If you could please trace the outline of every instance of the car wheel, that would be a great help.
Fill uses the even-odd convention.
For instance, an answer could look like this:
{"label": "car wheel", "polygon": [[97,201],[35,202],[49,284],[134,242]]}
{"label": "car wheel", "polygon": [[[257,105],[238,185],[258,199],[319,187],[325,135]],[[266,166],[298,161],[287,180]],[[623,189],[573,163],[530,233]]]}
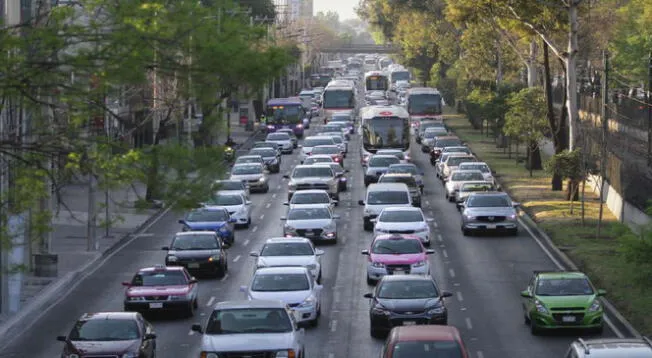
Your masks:
{"label": "car wheel", "polygon": [[365,221],[363,224],[363,227],[364,231],[372,231],[373,229],[373,223]]}
{"label": "car wheel", "polygon": [[531,334],[536,336],[541,334],[541,329],[536,325],[535,321],[531,321],[530,324],[530,328]]}
{"label": "car wheel", "polygon": [[449,196],[448,199],[448,201],[452,203],[453,201],[454,203],[454,199],[455,200],[453,196]]}
{"label": "car wheel", "polygon": [[591,333],[595,334],[596,335],[602,335],[604,331],[604,326],[602,325],[597,328],[594,328]]}
{"label": "car wheel", "polygon": [[428,241],[422,244],[426,247],[430,247],[431,245],[431,241]]}
{"label": "car wheel", "polygon": [[195,300],[193,300],[193,305],[195,309],[197,309],[199,305],[198,304],[198,298],[195,298]]}
{"label": "car wheel", "polygon": [[518,228],[513,228],[515,229],[510,230],[510,235],[513,236],[518,236]]}
{"label": "car wheel", "polygon": [[372,286],[376,284],[376,281],[372,279],[368,274],[366,278],[367,284]]}
{"label": "car wheel", "polygon": [[244,223],[244,228],[248,228],[247,229],[250,227],[251,223],[251,217],[248,217],[248,219],[246,223],[245,225]]}
{"label": "car wheel", "polygon": [[225,266],[223,265],[219,265],[215,270],[215,277],[220,278],[224,277],[225,275]]}
{"label": "car wheel", "polygon": [[310,321],[309,323],[310,327],[317,327],[319,322],[319,315],[316,315],[316,318]]}
{"label": "car wheel", "polygon": [[463,228],[462,227],[462,232],[464,236],[472,236],[472,234],[470,230]]}
{"label": "car wheel", "polygon": [[269,185],[267,185],[263,188],[262,192],[264,193],[268,193],[269,191]]}
{"label": "car wheel", "polygon": [[225,260],[224,269],[225,272],[228,272],[228,260]]}
{"label": "car wheel", "polygon": [[194,304],[192,303],[190,303],[186,310],[186,316],[189,317],[193,317],[195,312]]}
{"label": "car wheel", "polygon": [[364,183],[365,187],[369,186],[370,182],[368,180],[364,180]]}
{"label": "car wheel", "polygon": [[531,322],[529,317],[525,312],[524,315],[524,322],[526,325],[530,325]]}
{"label": "car wheel", "polygon": [[318,284],[321,284],[322,280],[322,273],[321,268],[318,275],[316,282],[317,281]]}
{"label": "car wheel", "polygon": [[380,330],[376,329],[372,326],[371,328],[370,326],[370,333],[371,337],[376,338],[384,338],[384,335]]}

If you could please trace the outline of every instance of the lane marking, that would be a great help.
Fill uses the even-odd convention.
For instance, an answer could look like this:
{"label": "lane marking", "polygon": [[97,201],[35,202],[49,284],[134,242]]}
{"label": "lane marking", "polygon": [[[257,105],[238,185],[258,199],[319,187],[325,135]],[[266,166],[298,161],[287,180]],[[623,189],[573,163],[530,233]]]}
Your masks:
{"label": "lane marking", "polygon": [[473,326],[470,318],[468,317],[466,317],[465,320],[466,325],[468,329],[468,330],[472,330],[473,328]]}
{"label": "lane marking", "polygon": [[227,272],[221,279],[220,281],[224,281],[228,278],[229,274]]}
{"label": "lane marking", "polygon": [[250,242],[250,240],[248,239],[243,242],[243,246],[247,246]]}
{"label": "lane marking", "polygon": [[441,234],[437,234],[437,237],[438,241],[442,242],[443,240],[443,238]]}
{"label": "lane marking", "polygon": [[438,224],[435,220],[433,223],[433,226],[436,228],[438,228]]}
{"label": "lane marking", "polygon": [[446,249],[445,249],[441,251],[443,252],[442,253],[445,258],[448,258],[448,254]]}
{"label": "lane marking", "polygon": [[484,355],[482,351],[477,351],[476,355],[477,357],[478,358],[484,358]]}
{"label": "lane marking", "polygon": [[265,207],[268,209],[271,207],[271,203],[267,203]]}
{"label": "lane marking", "polygon": [[276,189],[280,189],[281,187],[280,183],[279,185],[277,185]]}
{"label": "lane marking", "polygon": [[273,195],[272,193],[272,198],[276,198],[277,196],[277,195],[275,192]]}
{"label": "lane marking", "polygon": [[429,206],[430,204],[430,202],[429,201],[425,201],[425,204]]}
{"label": "lane marking", "polygon": [[237,255],[233,260],[233,262],[235,262],[239,261],[239,260],[241,257],[241,255]]}
{"label": "lane marking", "polygon": [[207,307],[210,307],[213,303],[215,299],[214,295],[213,297],[212,295],[209,300],[206,304]]}
{"label": "lane marking", "polygon": [[154,233],[143,233],[135,235],[137,237],[150,237],[154,236]]}
{"label": "lane marking", "polygon": [[453,278],[455,278],[455,273],[454,269],[450,268],[449,271],[450,276]]}
{"label": "lane marking", "polygon": [[188,332],[188,336],[190,336],[194,335],[195,332],[191,330]]}
{"label": "lane marking", "polygon": [[254,226],[252,229],[252,232],[256,232],[258,228],[258,226]]}
{"label": "lane marking", "polygon": [[461,292],[457,291],[459,292],[456,292],[457,297],[458,301],[462,302],[463,301],[463,297]]}
{"label": "lane marking", "polygon": [[266,214],[262,214],[260,217],[261,220],[264,219],[265,215]]}
{"label": "lane marking", "polygon": [[328,358],[333,358],[336,356],[332,353],[329,353],[328,356]]}
{"label": "lane marking", "polygon": [[331,323],[331,332],[335,332],[337,328],[337,320],[332,320]]}

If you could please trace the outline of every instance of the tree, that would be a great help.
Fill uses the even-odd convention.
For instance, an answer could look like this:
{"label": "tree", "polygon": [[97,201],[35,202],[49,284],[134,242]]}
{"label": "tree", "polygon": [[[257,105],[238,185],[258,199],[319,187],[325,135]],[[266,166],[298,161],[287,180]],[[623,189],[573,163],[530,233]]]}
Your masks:
{"label": "tree", "polygon": [[531,177],[534,169],[541,169],[541,158],[538,154],[538,143],[544,137],[543,133],[548,128],[547,115],[547,110],[544,93],[540,88],[534,87],[530,87],[513,94],[509,98],[507,102],[509,108],[505,117],[505,123],[503,130],[507,135],[515,137],[527,144],[528,162]]}
{"label": "tree", "polygon": [[617,10],[616,14],[620,20],[616,28],[616,32],[612,38],[611,49],[614,56],[613,60],[615,68],[619,68],[622,75],[632,79],[637,83],[645,83],[647,80],[647,69],[646,62],[652,47],[652,2],[644,0],[631,0],[624,6]]}

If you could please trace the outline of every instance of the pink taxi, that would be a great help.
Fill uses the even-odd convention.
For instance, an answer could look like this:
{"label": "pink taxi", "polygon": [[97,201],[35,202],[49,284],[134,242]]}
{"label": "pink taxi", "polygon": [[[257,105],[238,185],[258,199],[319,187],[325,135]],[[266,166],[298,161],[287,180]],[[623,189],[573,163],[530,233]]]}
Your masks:
{"label": "pink taxi", "polygon": [[404,275],[411,274],[430,275],[430,267],[428,255],[434,254],[434,250],[426,249],[418,236],[412,235],[390,234],[392,235],[378,235],[373,241],[369,250],[363,250],[362,254],[368,256],[367,271],[367,283],[373,285],[385,275]]}

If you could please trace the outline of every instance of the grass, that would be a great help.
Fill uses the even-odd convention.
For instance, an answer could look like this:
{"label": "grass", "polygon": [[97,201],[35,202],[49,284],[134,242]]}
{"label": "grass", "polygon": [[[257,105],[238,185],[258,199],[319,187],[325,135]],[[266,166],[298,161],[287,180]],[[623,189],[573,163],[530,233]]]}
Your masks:
{"label": "grass", "polygon": [[607,297],[640,333],[646,335],[652,334],[652,318],[649,314],[652,310],[652,288],[648,280],[641,280],[636,267],[625,259],[620,250],[623,241],[618,239],[624,230],[628,230],[605,206],[602,233],[601,237],[597,238],[597,223],[599,208],[599,198],[587,187],[585,195],[585,223],[582,225],[580,203],[576,202],[572,212],[569,202],[565,200],[565,191],[551,191],[551,176],[543,171],[534,171],[532,178],[525,166],[525,148],[520,148],[519,153],[520,163],[516,159],[516,153],[512,152],[512,158],[501,148],[497,148],[493,139],[472,128],[468,120],[463,115],[447,114],[446,123],[462,140],[466,142],[481,160],[487,162],[496,173],[496,177],[506,192],[517,202],[521,203],[523,208],[551,238],[557,247],[568,255],[578,267],[590,276],[595,285],[608,291]]}

